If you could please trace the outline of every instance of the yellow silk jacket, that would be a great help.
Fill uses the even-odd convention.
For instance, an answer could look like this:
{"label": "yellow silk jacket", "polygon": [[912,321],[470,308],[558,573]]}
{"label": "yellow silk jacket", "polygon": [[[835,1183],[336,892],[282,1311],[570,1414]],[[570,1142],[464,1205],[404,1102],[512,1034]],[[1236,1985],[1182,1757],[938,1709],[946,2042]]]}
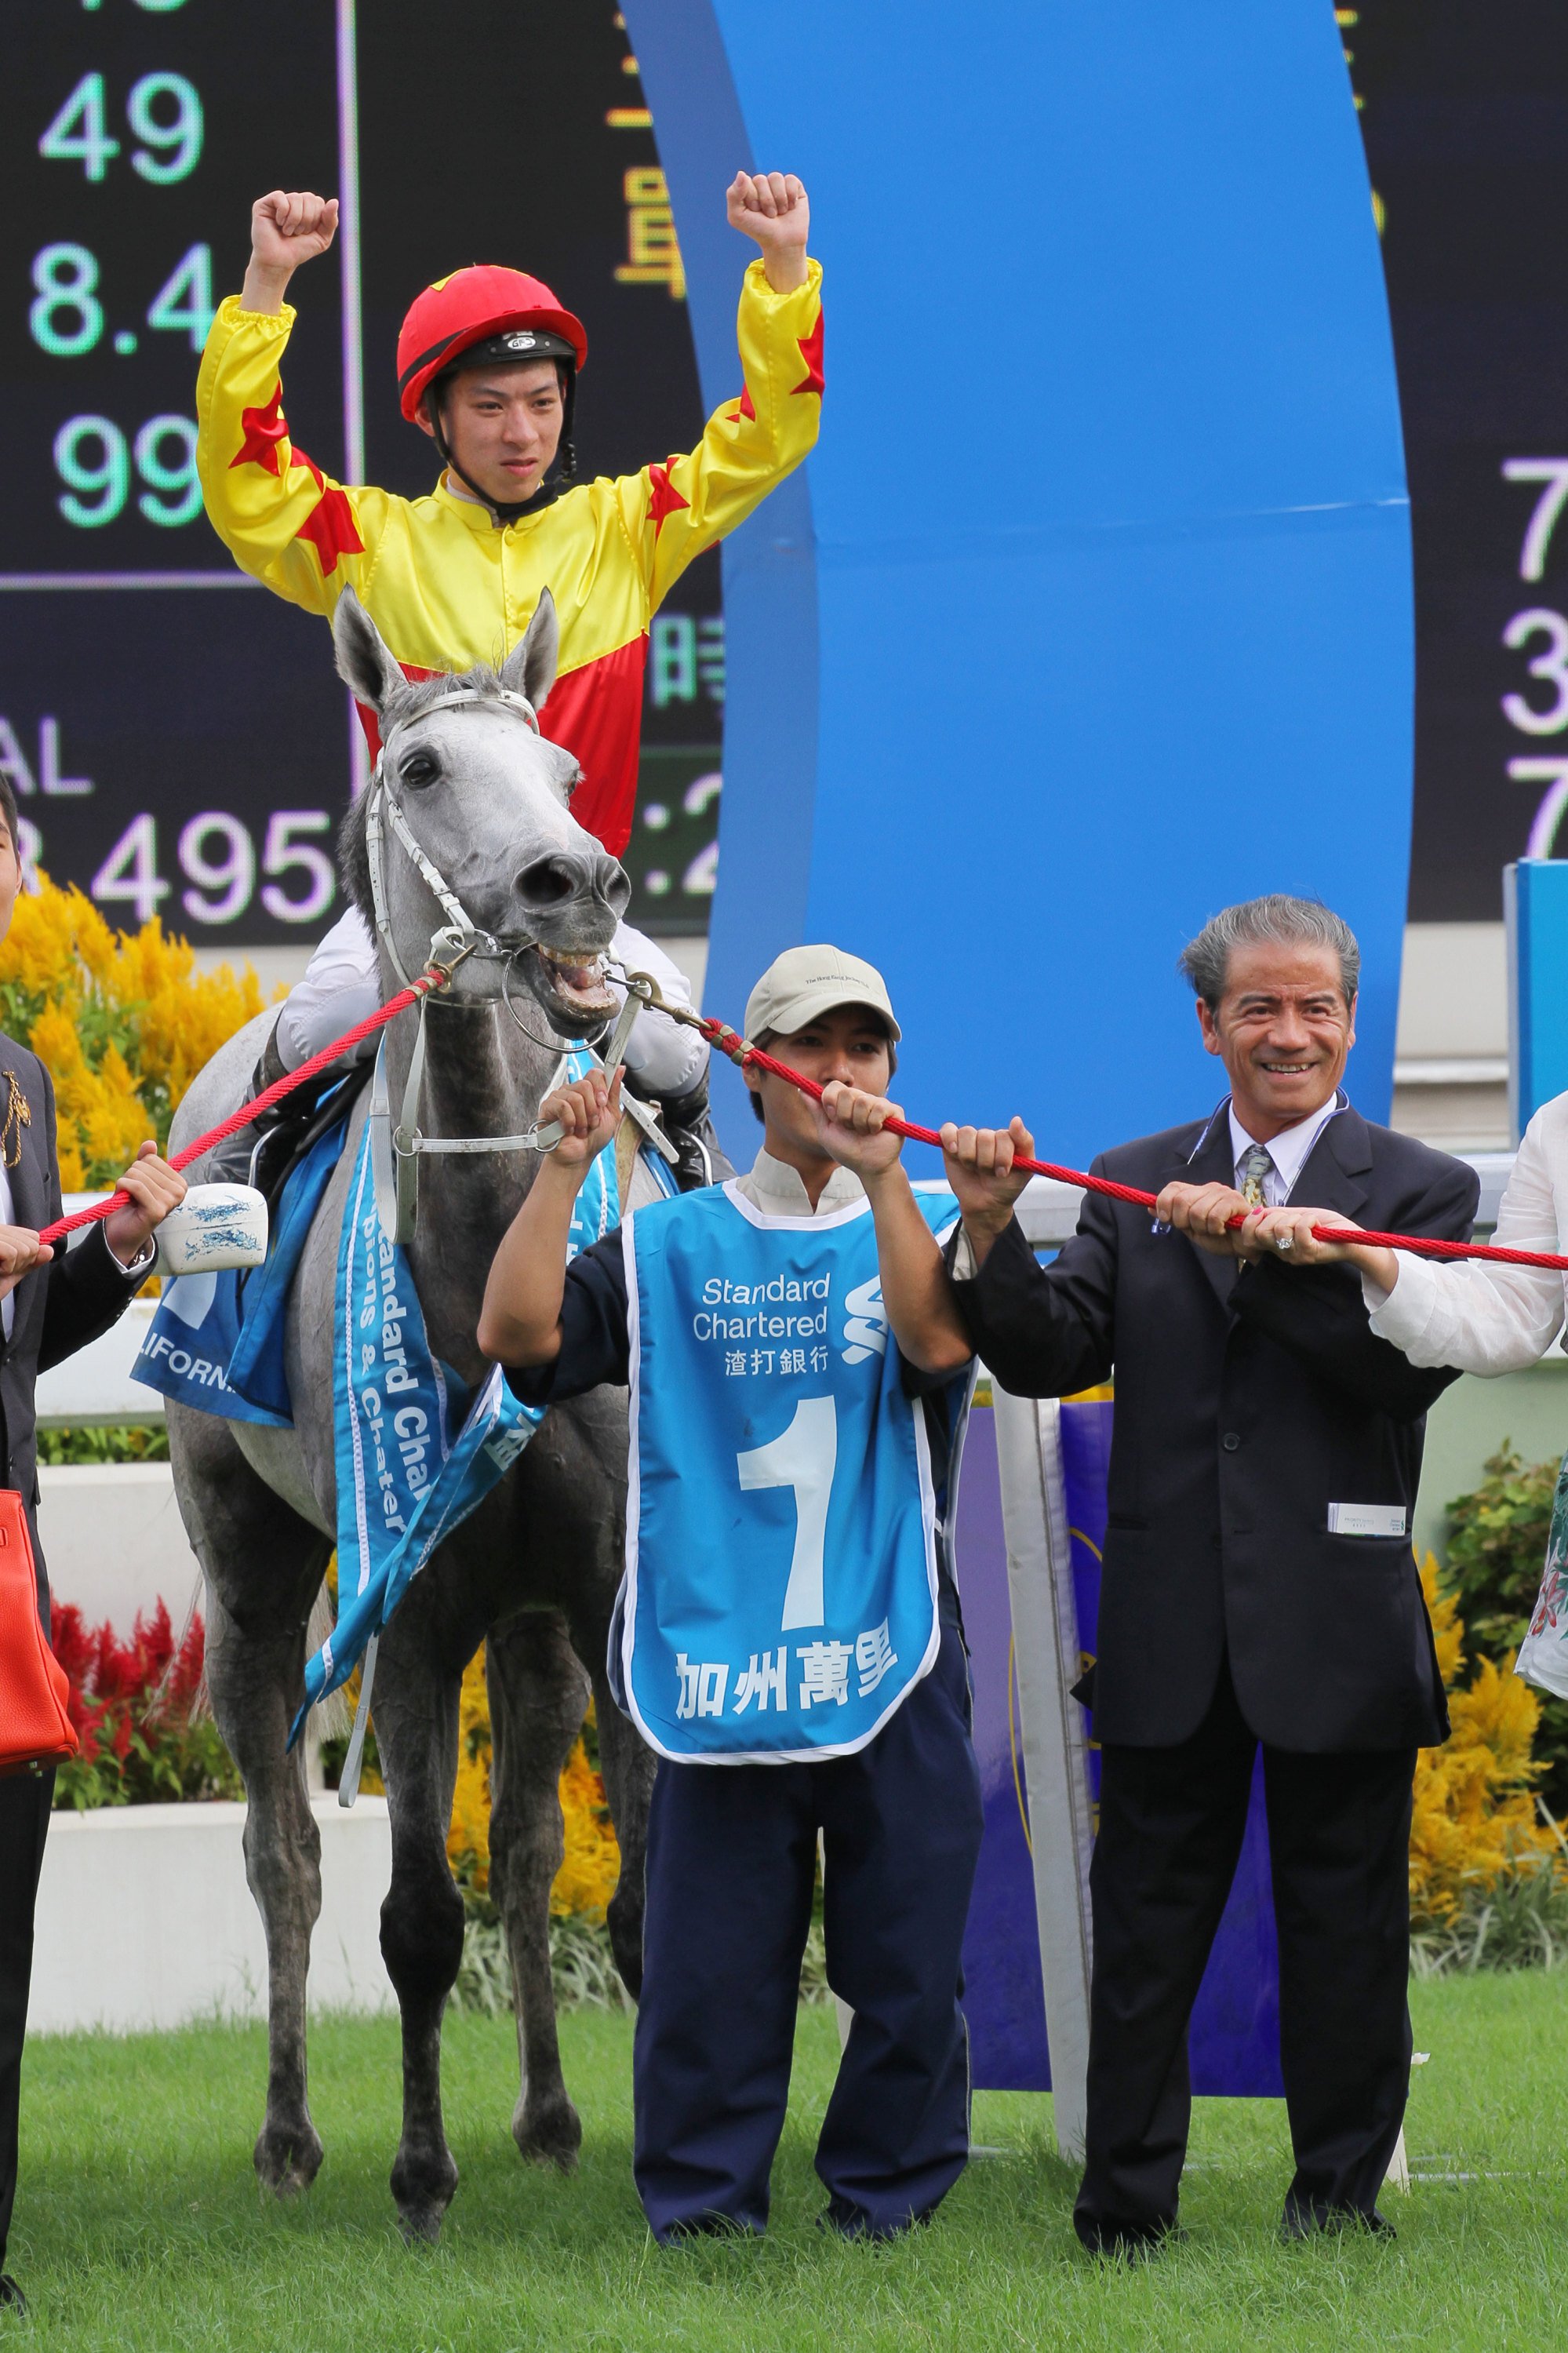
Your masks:
{"label": "yellow silk jacket", "polygon": [[330,480],[296,444],[283,408],[280,364],[296,313],[286,304],[276,316],[247,312],[233,296],[215,314],[197,382],[198,466],[208,518],[241,567],[292,603],[330,617],[343,586],[352,586],[410,678],[500,661],[523,635],[543,586],[552,589],[561,626],[560,673],[542,718],[546,733],[574,752],[584,771],[573,814],[616,854],[628,839],[635,799],[649,619],[688,564],[741,522],[816,443],[823,387],[821,269],[813,261],[801,289],[775,294],[758,259],[746,271],[737,317],[742,391],[710,418],[697,448],[620,479],[601,478],[570,490],[537,514],[499,526],[486,509],[439,485],[416,501]]}

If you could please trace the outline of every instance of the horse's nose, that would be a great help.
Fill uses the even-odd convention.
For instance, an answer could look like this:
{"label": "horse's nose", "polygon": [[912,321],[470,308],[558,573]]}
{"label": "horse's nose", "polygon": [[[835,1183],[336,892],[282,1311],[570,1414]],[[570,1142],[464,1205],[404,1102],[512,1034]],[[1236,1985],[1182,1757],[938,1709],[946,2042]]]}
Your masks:
{"label": "horse's nose", "polygon": [[556,849],[523,868],[515,878],[515,889],[523,904],[533,913],[559,911],[575,901],[601,901],[620,919],[630,898],[630,882],[619,861],[596,847],[591,850]]}

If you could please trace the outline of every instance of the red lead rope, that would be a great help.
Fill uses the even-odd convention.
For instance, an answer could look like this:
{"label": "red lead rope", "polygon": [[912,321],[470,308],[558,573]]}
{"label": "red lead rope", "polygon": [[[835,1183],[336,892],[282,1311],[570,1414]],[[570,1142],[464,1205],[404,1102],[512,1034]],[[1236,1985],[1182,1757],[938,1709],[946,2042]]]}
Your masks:
{"label": "red lead rope", "polygon": [[[433,965],[370,1016],[297,1069],[282,1077],[258,1097],[246,1102],[219,1124],[172,1156],[169,1164],[176,1169],[184,1168],[333,1063],[434,988],[445,986],[448,976]],[[40,1230],[39,1242],[52,1245],[72,1230],[103,1219],[119,1207],[131,1205],[132,1196],[119,1189],[111,1197],[57,1220]]]}
{"label": "red lead rope", "polygon": [[[402,1011],[447,981],[448,975],[433,965],[372,1015],[173,1156],[170,1165],[182,1170],[364,1041]],[[1314,1226],[1311,1234],[1320,1240],[1404,1249],[1439,1259],[1474,1259],[1568,1273],[1568,1256],[1529,1252],[1431,1238]],[[689,1011],[683,1018],[737,1064],[750,1062],[773,1072],[814,1099],[821,1100],[823,1087],[746,1040],[718,1019],[693,1017]],[[1017,1168],[1144,1208],[1155,1207],[1156,1195],[1088,1173],[1020,1155],[1013,1164]],[[72,1230],[106,1219],[115,1208],[131,1205],[131,1195],[120,1189],[107,1199],[57,1220],[40,1230],[39,1241],[52,1245]],[[896,1118],[887,1124],[896,1134],[941,1149],[938,1132]],[[1234,1228],[1245,1222],[1239,1216],[1229,1221]]]}
{"label": "red lead rope", "polygon": [[[1401,1249],[1440,1259],[1475,1259],[1568,1273],[1568,1255],[1536,1253],[1437,1239],[1315,1225],[1310,1230],[1317,1240]],[[739,1064],[751,1062],[775,1074],[813,1098],[821,1100],[822,1087],[753,1045],[718,1020],[703,1019],[698,1025],[711,1042]],[[1153,1208],[1158,1196],[1091,1174],[1020,1155],[1013,1162],[1015,1167],[1144,1208]],[[894,1132],[910,1139],[941,1148],[940,1134],[927,1127],[895,1118],[886,1123]],[[1228,1221],[1234,1229],[1245,1220],[1237,1215]]]}

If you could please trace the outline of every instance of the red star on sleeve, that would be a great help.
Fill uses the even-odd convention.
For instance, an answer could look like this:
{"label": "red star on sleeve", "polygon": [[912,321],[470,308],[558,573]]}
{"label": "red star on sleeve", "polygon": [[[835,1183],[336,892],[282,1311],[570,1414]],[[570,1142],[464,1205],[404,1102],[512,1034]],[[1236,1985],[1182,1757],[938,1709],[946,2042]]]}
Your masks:
{"label": "red star on sleeve", "polygon": [[278,445],[289,436],[289,427],[281,412],[281,385],[279,380],[267,406],[242,409],[241,422],[244,439],[238,453],[230,460],[230,470],[250,461],[257,463],[276,476],[279,472]]}
{"label": "red star on sleeve", "polygon": [[338,555],[363,553],[363,543],[357,532],[348,494],[341,488],[326,486],[321,471],[305,454],[295,448],[291,462],[304,467],[321,488],[320,498],[304,522],[296,530],[295,538],[307,541],[315,545],[324,578],[335,571]]}
{"label": "red star on sleeve", "polygon": [[826,388],[823,371],[824,312],[819,309],[817,320],[810,333],[805,338],[797,338],[797,343],[807,368],[807,374],[802,382],[793,388],[794,395],[810,393],[822,394]]}
{"label": "red star on sleeve", "polygon": [[674,512],[689,508],[689,502],[674,486],[669,478],[668,465],[655,464],[649,468],[650,488],[648,516],[653,524],[656,543],[664,520]]}
{"label": "red star on sleeve", "polygon": [[742,395],[736,409],[729,413],[727,421],[736,423],[743,418],[752,421],[756,420],[756,413],[748,385],[743,386]]}

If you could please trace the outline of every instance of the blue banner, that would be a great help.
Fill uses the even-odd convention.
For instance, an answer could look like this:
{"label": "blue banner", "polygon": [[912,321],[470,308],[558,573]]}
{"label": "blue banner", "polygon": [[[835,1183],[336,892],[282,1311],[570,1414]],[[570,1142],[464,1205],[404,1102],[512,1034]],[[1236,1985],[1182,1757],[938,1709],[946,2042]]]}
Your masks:
{"label": "blue banner", "polygon": [[218,1417],[277,1427],[291,1427],[293,1416],[283,1361],[286,1302],[310,1226],[342,1150],[343,1124],[340,1122],[321,1135],[287,1178],[273,1218],[267,1260],[257,1270],[195,1272],[166,1282],[146,1338],[132,1367],[132,1377],[180,1402]]}
{"label": "blue banner", "polygon": [[544,1419],[544,1409],[522,1406],[495,1366],[471,1401],[465,1384],[432,1356],[406,1254],[385,1236],[376,1209],[368,1125],[363,1133],[341,1237],[334,1314],[333,1409],[337,1475],[338,1616],[334,1630],[304,1672],[306,1698],[289,1737],[296,1740],[311,1704],[348,1679],[372,1635],[384,1627],[411,1582],[440,1543],[498,1482]]}

